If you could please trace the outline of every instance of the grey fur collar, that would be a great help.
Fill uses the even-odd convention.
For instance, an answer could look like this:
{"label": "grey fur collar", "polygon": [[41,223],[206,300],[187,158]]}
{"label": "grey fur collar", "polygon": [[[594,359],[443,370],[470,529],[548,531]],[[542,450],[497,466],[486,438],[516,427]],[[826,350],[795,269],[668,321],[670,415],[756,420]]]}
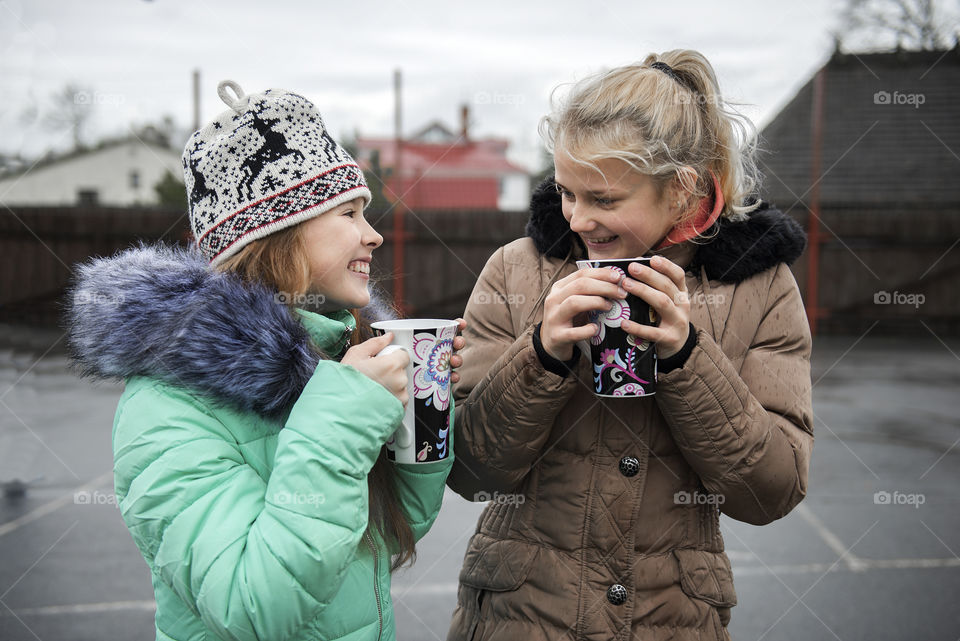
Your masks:
{"label": "grey fur collar", "polygon": [[[80,375],[102,378],[124,379],[134,376],[149,376],[202,393],[229,406],[271,418],[281,415],[299,396],[320,358],[310,346],[307,331],[285,306],[277,303],[272,289],[246,284],[234,275],[211,271],[205,258],[196,251],[160,245],[142,245],[111,257],[94,259],[78,267],[76,281],[68,296],[67,313],[69,340],[75,368]],[[392,317],[388,307],[377,301],[362,311],[370,321]]]}

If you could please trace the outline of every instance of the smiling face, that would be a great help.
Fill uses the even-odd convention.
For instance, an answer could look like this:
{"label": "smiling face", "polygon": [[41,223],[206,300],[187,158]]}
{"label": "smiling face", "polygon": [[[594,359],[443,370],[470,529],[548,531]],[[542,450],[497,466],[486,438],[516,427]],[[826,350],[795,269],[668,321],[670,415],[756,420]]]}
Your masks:
{"label": "smiling face", "polygon": [[383,243],[383,237],[373,229],[363,215],[364,199],[358,198],[334,208],[301,224],[303,242],[309,259],[313,293],[322,294],[325,298],[324,309],[344,309],[364,307],[371,299],[368,289],[370,263],[373,251]]}
{"label": "smiling face", "polygon": [[561,193],[563,214],[573,231],[579,235],[587,249],[589,260],[641,257],[657,245],[675,225],[680,215],[680,208],[668,206],[676,201],[677,196],[670,187],[659,197],[655,179],[638,172],[619,159],[604,159],[595,162],[601,173],[571,160],[562,149],[557,149],[555,156],[555,180]]}

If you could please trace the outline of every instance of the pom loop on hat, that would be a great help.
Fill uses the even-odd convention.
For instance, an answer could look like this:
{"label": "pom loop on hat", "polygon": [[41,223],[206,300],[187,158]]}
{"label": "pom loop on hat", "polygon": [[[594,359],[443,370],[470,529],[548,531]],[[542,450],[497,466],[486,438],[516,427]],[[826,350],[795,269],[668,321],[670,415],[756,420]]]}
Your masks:
{"label": "pom loop on hat", "polygon": [[[249,98],[238,84],[231,80],[223,80],[218,85],[218,95],[226,105],[238,113],[242,113],[246,108],[249,102]],[[233,92],[234,96],[230,96],[227,90],[229,87]]]}

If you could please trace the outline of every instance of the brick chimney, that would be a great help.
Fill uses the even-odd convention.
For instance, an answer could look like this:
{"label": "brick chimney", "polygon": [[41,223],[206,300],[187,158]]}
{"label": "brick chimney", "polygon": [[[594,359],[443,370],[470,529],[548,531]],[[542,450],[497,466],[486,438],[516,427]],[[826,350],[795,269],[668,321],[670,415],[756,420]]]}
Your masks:
{"label": "brick chimney", "polygon": [[461,104],[461,136],[464,142],[469,141],[469,106],[466,104]]}

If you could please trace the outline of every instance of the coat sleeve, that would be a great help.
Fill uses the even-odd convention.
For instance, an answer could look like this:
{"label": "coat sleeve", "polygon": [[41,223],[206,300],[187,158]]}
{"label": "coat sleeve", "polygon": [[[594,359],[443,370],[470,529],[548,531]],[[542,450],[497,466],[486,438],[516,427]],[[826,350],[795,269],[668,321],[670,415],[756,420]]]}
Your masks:
{"label": "coat sleeve", "polygon": [[796,283],[786,265],[780,264],[773,277],[760,323],[739,371],[709,334],[702,330],[697,332],[697,343],[684,366],[659,377],[656,400],[681,451],[708,491],[722,498],[720,509],[730,517],[753,524],[765,524],[786,515],[806,494],[809,460],[813,442],[810,367],[811,338],[802,301]]}
{"label": "coat sleeve", "polygon": [[[335,596],[367,526],[368,504],[367,476],[385,440],[402,418],[402,406],[388,391],[353,368],[322,360],[292,409],[278,437],[270,478],[264,479],[245,460],[236,441],[218,417],[226,416],[230,410],[211,411],[201,400],[182,389],[156,383],[139,388],[120,403],[114,428],[115,476],[122,515],[155,576],[165,583],[219,638],[233,640],[290,639]],[[245,414],[229,414],[230,418],[256,420]]]}
{"label": "coat sleeve", "polygon": [[577,384],[575,376],[561,377],[545,369],[537,356],[532,340],[532,326],[515,333],[511,316],[514,294],[506,288],[504,248],[501,248],[489,259],[476,284],[465,312],[467,327],[464,332],[466,346],[462,353],[464,364],[459,370],[461,380],[455,389],[455,395],[460,403],[456,428],[456,458],[447,484],[459,494],[470,501],[488,500],[487,493],[512,491],[527,475],[546,443],[554,420]]}
{"label": "coat sleeve", "polygon": [[451,427],[449,449],[451,455],[444,459],[427,463],[405,464],[395,464],[395,486],[397,497],[408,519],[416,541],[420,540],[429,531],[436,519],[442,503],[445,483],[454,461],[453,447],[455,443],[454,433],[455,429],[453,399],[451,399],[450,418]]}

